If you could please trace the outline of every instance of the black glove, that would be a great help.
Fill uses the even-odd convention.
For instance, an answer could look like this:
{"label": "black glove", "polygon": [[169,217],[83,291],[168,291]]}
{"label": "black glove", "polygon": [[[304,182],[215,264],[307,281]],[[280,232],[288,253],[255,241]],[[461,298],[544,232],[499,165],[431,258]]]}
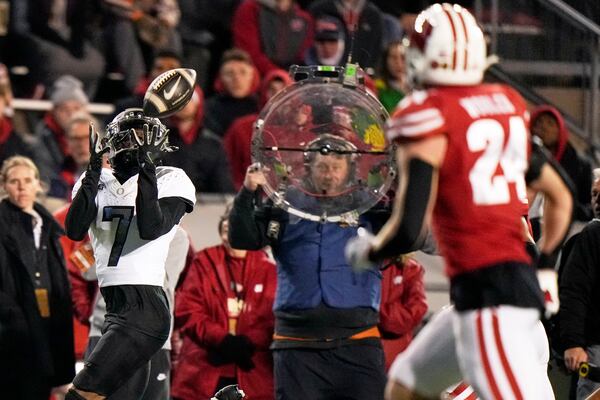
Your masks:
{"label": "black glove", "polygon": [[99,143],[99,136],[95,130],[94,124],[90,123],[89,126],[89,143],[90,159],[89,164],[87,169],[88,173],[91,172],[99,175],[101,171],[103,162],[103,155],[109,151],[109,146],[99,148],[99,144],[102,145],[102,143]]}
{"label": "black glove", "polygon": [[228,334],[217,347],[216,351],[222,358],[222,360],[227,360],[235,363],[243,369],[246,370],[252,369],[254,365],[251,358],[255,351],[255,346],[246,335],[234,335]]}
{"label": "black glove", "polygon": [[143,129],[143,136],[141,139],[132,128],[131,135],[138,145],[138,161],[140,166],[142,167],[147,164],[154,165],[154,158],[162,152],[172,152],[177,150],[177,147],[168,145],[168,134],[165,132],[162,137],[159,137],[160,129],[158,125],[153,125],[151,131],[148,124],[144,124]]}

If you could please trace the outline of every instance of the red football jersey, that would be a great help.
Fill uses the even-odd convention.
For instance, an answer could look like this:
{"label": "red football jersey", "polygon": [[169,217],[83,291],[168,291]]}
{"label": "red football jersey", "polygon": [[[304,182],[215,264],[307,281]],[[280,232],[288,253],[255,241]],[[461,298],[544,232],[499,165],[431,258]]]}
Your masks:
{"label": "red football jersey", "polygon": [[434,231],[442,254],[446,260],[447,273],[451,277],[461,273],[508,261],[530,262],[524,246],[521,218],[526,190],[524,176],[527,166],[529,139],[527,124],[528,115],[524,101],[518,93],[507,86],[496,84],[483,84],[478,86],[444,87],[415,92],[403,100],[389,122],[387,132],[388,138],[399,142],[419,140],[437,135],[445,135],[447,139],[447,151],[439,172],[439,183],[433,218]]}

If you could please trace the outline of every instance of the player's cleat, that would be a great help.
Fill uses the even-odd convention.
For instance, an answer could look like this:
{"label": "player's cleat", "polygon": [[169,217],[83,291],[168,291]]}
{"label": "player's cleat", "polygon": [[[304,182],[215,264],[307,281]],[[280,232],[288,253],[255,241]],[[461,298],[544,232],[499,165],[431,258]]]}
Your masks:
{"label": "player's cleat", "polygon": [[210,400],[241,400],[246,397],[244,392],[239,388],[237,384],[229,385],[223,388],[217,392]]}
{"label": "player's cleat", "polygon": [[181,110],[189,101],[193,96],[196,78],[196,71],[192,69],[180,68],[164,72],[154,79],[146,91],[143,104],[143,111],[147,116],[161,118],[167,117]]}

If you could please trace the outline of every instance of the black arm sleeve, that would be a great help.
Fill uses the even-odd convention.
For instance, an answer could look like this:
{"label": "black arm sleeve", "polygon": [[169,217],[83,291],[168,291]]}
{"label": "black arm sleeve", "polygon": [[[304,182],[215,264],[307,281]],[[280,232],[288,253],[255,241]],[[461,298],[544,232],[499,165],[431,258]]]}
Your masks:
{"label": "black arm sleeve", "polygon": [[423,223],[431,195],[431,188],[434,170],[433,166],[419,159],[415,158],[410,160],[408,168],[406,193],[404,201],[404,208],[401,212],[401,222],[393,237],[381,248],[376,251],[371,251],[369,258],[374,261],[383,259],[403,254],[419,249],[426,237],[423,233]]}
{"label": "black arm sleeve", "polygon": [[146,163],[139,171],[138,180],[138,190],[136,199],[137,221],[140,238],[146,240],[153,240],[169,232],[181,219],[186,212],[192,211],[193,207],[191,203],[184,199],[179,197],[169,197],[158,199],[157,179],[154,166],[150,163]]}
{"label": "black arm sleeve", "polygon": [[228,236],[230,244],[234,249],[256,250],[261,249],[268,244],[268,239],[266,235],[266,227],[265,220],[257,217],[254,208],[254,193],[242,187],[234,199],[233,207],[229,216],[229,225]]}
{"label": "black arm sleeve", "polygon": [[100,173],[92,170],[87,170],[85,176],[82,180],[82,184],[69,209],[66,217],[65,224],[66,235],[72,240],[78,241],[83,240],[91,224],[96,217],[97,213],[97,207],[95,201],[98,189],[98,185]]}

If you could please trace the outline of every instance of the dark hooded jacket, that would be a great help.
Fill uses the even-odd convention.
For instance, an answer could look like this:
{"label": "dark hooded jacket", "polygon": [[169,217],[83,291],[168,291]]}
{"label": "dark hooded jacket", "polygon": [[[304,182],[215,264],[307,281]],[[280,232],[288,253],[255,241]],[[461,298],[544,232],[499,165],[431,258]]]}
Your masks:
{"label": "dark hooded jacket", "polygon": [[574,216],[576,220],[587,222],[592,218],[592,211],[590,201],[590,196],[592,181],[592,170],[590,161],[585,157],[579,154],[569,142],[569,132],[562,116],[556,108],[549,106],[542,106],[537,108],[532,112],[530,126],[532,127],[537,118],[543,114],[551,114],[557,120],[559,127],[558,141],[556,149],[553,153],[554,157],[565,171],[573,183],[575,191]]}

